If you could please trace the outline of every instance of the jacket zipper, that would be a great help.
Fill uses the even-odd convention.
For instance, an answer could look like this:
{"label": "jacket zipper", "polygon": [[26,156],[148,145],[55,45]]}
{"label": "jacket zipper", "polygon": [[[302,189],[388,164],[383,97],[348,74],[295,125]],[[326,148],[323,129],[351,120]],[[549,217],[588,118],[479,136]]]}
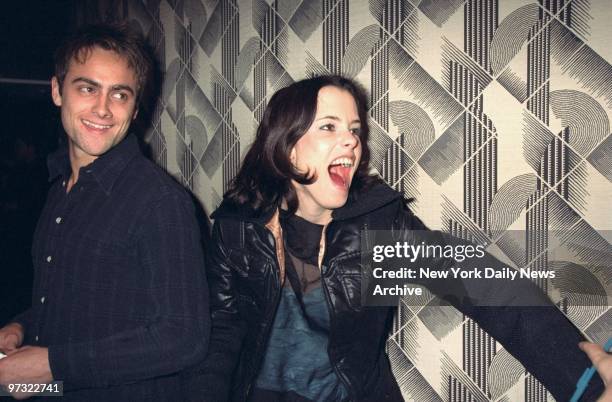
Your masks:
{"label": "jacket zipper", "polygon": [[[354,392],[350,385],[349,381],[344,374],[338,368],[335,363],[331,360],[329,351],[330,345],[329,340],[327,350],[328,358],[333,369],[337,377],[338,377],[345,387],[350,396],[350,400],[355,400],[353,393]],[[322,269],[322,263],[325,259],[326,247],[323,251],[319,268],[321,273],[322,289],[323,287],[326,302],[330,316],[330,325],[331,322],[333,311],[330,297],[329,292],[325,284],[324,277]],[[331,222],[325,226],[322,236],[325,238],[325,245],[327,244],[326,240],[327,230]],[[329,266],[328,271],[329,273]]]}
{"label": "jacket zipper", "polygon": [[[371,250],[370,243],[369,233],[368,222],[366,221],[363,226],[364,236],[365,246],[365,250]],[[363,246],[362,249],[363,251]]]}

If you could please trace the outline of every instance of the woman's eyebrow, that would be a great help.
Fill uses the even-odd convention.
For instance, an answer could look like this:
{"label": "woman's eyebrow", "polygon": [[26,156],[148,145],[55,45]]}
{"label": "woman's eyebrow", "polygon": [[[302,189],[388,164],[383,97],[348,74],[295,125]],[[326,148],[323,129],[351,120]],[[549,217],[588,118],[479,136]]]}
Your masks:
{"label": "woman's eyebrow", "polygon": [[[317,121],[321,120],[330,119],[336,121],[341,121],[341,119],[339,117],[331,115],[327,115],[316,119],[314,120]],[[351,120],[350,124],[359,123],[359,124],[361,123],[360,119],[356,119],[352,121]]]}

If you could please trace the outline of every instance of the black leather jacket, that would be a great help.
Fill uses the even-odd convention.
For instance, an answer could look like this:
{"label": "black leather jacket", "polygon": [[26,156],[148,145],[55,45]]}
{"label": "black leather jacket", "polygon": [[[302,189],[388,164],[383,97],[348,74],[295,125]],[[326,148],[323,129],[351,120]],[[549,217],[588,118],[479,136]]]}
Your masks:
{"label": "black leather jacket", "polygon": [[[224,203],[212,216],[215,220],[208,264],[213,329],[207,359],[199,370],[199,376],[191,385],[193,392],[207,401],[245,401],[260,368],[277,307],[284,278],[284,256],[277,206],[258,214],[245,207],[240,208]],[[395,229],[404,240],[418,242],[413,233],[427,228],[406,207],[400,194],[383,185],[379,185],[358,197],[352,194],[345,206],[334,211],[332,221],[324,230],[324,247],[321,256],[322,284],[330,314],[329,358],[334,370],[349,392],[352,401],[402,401],[400,391],[391,373],[385,345],[393,310],[388,307],[365,307],[361,305],[360,231],[371,229]],[[477,307],[471,301],[507,293],[509,299],[517,295],[513,289],[493,289],[482,287],[468,289],[470,300],[459,290],[450,297],[453,305],[476,320],[480,325],[499,341],[545,384],[558,400],[568,400],[574,385],[588,361],[576,345],[582,338],[572,324],[553,306],[532,308],[522,307]],[[526,296],[541,300],[543,296],[532,288]],[[447,261],[439,261],[441,267]]]}

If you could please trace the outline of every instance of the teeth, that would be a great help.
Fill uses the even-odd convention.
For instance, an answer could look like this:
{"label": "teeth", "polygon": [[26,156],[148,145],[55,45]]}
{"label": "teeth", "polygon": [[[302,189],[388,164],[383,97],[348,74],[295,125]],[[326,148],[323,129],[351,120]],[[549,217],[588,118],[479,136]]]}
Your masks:
{"label": "teeth", "polygon": [[86,120],[82,120],[83,124],[89,127],[91,127],[97,129],[107,129],[112,127],[112,125],[102,125],[91,122]]}
{"label": "teeth", "polygon": [[344,167],[352,167],[353,165],[353,163],[351,159],[344,157],[342,158],[338,158],[333,161],[332,161],[331,165],[341,165]]}

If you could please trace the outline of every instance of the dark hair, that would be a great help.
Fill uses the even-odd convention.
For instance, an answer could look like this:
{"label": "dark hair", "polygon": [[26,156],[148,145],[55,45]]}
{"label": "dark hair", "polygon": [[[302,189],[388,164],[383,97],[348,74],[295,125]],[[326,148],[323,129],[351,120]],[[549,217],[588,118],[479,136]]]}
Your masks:
{"label": "dark hair", "polygon": [[72,59],[83,64],[94,48],[99,47],[105,50],[112,51],[125,58],[129,66],[136,74],[138,86],[136,89],[137,101],[141,100],[141,96],[147,88],[153,71],[153,63],[151,55],[142,36],[123,22],[113,24],[104,24],[86,25],[67,38],[58,48],[55,53],[55,76],[58,80],[60,91]]}
{"label": "dark hair", "polygon": [[377,177],[369,175],[369,157],[368,138],[369,134],[366,93],[357,83],[345,77],[334,75],[325,75],[299,81],[277,91],[271,98],[264,112],[263,117],[258,127],[255,139],[245,157],[240,170],[234,179],[225,195],[226,200],[236,204],[246,204],[256,210],[277,205],[285,198],[290,213],[294,213],[298,206],[298,200],[291,179],[301,184],[311,184],[315,179],[308,173],[302,173],[295,168],[289,159],[291,151],[300,138],[305,134],[312,124],[316,116],[318,95],[321,88],[328,86],[338,87],[349,92],[356,102],[359,118],[361,122],[360,139],[362,146],[362,156],[351,185],[351,191],[362,191],[375,181]]}

